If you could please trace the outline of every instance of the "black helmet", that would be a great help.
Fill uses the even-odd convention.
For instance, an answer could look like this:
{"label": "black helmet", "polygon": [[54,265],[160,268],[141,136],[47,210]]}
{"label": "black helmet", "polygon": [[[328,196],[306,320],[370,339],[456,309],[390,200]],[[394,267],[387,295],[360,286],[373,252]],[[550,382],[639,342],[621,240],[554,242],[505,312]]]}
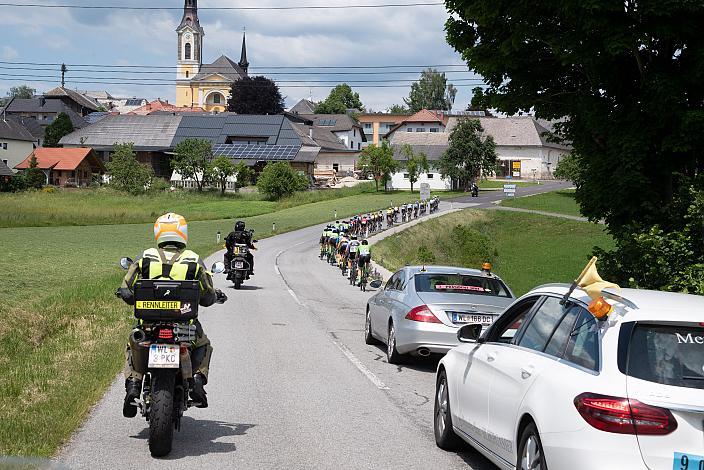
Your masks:
{"label": "black helmet", "polygon": [[235,231],[244,231],[246,226],[245,227],[245,222],[240,220],[241,221],[237,221],[235,225]]}

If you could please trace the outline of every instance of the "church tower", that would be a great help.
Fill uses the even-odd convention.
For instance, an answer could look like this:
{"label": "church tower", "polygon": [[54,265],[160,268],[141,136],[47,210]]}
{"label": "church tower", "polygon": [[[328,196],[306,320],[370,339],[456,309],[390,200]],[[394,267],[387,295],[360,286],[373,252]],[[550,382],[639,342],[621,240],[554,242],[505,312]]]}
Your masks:
{"label": "church tower", "polygon": [[193,91],[190,86],[190,80],[199,73],[202,63],[202,46],[205,33],[199,22],[197,4],[197,0],[185,0],[183,17],[180,24],[176,30],[178,38],[177,83],[176,98],[177,106],[190,106],[197,105],[198,101],[198,96],[193,97]]}

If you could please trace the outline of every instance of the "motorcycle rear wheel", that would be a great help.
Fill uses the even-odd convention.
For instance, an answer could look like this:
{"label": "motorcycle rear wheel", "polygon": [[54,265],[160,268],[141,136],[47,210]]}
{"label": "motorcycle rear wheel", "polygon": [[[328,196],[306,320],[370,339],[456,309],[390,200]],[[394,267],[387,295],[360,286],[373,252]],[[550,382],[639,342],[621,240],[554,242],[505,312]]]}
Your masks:
{"label": "motorcycle rear wheel", "polygon": [[173,418],[174,414],[174,399],[175,373],[172,371],[159,371],[152,373],[152,386],[151,390],[152,400],[149,416],[149,446],[150,452],[153,457],[162,457],[168,455],[172,449],[174,426]]}

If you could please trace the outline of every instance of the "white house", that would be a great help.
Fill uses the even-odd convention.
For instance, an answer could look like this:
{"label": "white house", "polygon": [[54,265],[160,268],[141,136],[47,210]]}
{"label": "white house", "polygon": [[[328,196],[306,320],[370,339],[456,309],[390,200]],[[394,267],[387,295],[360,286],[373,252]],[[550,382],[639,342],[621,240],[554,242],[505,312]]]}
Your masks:
{"label": "white house", "polygon": [[24,127],[15,120],[7,118],[2,118],[0,114],[0,160],[11,169],[26,159],[34,150],[36,141],[35,137]]}
{"label": "white house", "polygon": [[[546,135],[547,129],[531,116],[502,118],[494,117],[470,117],[480,121],[485,135],[492,136],[496,144],[496,150],[500,164],[500,170],[496,176],[501,178],[532,179],[550,179],[560,159],[570,152],[570,147],[549,142]],[[468,117],[450,116],[448,120],[444,132],[430,133],[403,132],[401,125],[394,131],[387,134],[394,150],[394,157],[398,160],[404,160],[400,148],[405,144],[411,145],[415,153],[424,152],[431,163],[438,160],[448,147],[450,134],[460,120]],[[402,171],[392,176],[393,189],[410,189],[410,183]],[[430,182],[433,189],[442,189],[451,187],[451,182],[445,180],[441,183],[436,179],[441,176],[436,173],[431,173],[430,181],[419,180],[419,182]]]}

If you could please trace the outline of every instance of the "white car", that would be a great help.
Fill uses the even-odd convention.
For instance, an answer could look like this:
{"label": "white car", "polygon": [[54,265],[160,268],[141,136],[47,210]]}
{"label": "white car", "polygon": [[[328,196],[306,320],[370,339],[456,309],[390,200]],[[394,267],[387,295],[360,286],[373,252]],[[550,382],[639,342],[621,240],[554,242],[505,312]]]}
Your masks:
{"label": "white car", "polygon": [[517,300],[480,337],[481,325],[466,325],[457,332],[462,344],[452,350],[440,361],[437,372],[434,425],[436,441],[441,448],[452,449],[463,439],[501,468],[569,470],[645,469],[658,470],[704,470],[704,296],[625,289],[617,295],[611,290],[601,291],[614,307],[607,320],[597,320],[588,310],[591,299],[579,288],[563,303],[563,298],[570,288],[566,285],[549,285],[539,287]]}

